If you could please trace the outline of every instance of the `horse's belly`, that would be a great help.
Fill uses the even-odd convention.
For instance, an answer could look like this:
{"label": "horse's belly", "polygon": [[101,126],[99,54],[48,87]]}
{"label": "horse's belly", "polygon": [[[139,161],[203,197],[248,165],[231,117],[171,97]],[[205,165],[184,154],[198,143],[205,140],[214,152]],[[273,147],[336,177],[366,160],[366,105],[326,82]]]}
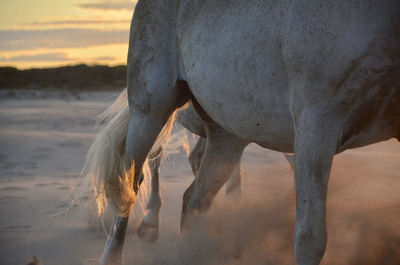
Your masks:
{"label": "horse's belly", "polygon": [[[246,89],[245,95],[239,86],[216,86],[204,79],[202,82],[191,82],[190,84],[193,95],[208,115],[217,123],[228,131],[239,137],[259,144],[264,147],[284,152],[292,152],[294,135],[292,119],[287,105],[274,101],[268,88],[264,87],[257,89]],[[228,81],[239,81],[222,78],[228,83]]]}
{"label": "horse's belly", "polygon": [[[293,152],[293,148],[294,136],[292,119],[288,109],[265,98],[261,97],[260,93],[252,93],[244,96],[233,89],[217,89],[221,92],[211,98],[201,90],[198,90],[198,84],[194,85],[193,94],[207,114],[217,123],[225,129],[233,134],[250,142],[254,142],[264,147],[283,152]],[[209,83],[205,82],[199,86],[200,88],[203,84],[209,88]],[[269,92],[266,88],[264,91]]]}

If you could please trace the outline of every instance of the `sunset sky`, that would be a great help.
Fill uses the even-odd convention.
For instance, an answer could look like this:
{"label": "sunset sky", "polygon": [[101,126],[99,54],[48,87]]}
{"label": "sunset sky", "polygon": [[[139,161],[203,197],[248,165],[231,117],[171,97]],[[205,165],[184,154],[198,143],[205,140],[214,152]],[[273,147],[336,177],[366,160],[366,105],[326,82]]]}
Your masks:
{"label": "sunset sky", "polygon": [[22,69],[34,67],[47,67],[76,64],[80,63],[113,65],[126,63],[130,22],[137,0],[15,0],[0,0],[0,66],[14,66]]}

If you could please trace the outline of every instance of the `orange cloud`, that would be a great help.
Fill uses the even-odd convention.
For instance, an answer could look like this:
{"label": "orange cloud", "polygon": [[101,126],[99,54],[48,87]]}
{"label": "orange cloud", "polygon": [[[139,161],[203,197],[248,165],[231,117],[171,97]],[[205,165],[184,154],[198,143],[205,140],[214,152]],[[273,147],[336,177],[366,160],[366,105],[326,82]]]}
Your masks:
{"label": "orange cloud", "polygon": [[93,3],[89,3],[79,4],[78,6],[82,8],[98,9],[105,10],[133,10],[134,7],[136,3],[132,1],[120,1],[108,2],[104,1],[104,2]]}
{"label": "orange cloud", "polygon": [[0,31],[0,50],[7,51],[16,50],[39,49],[47,48],[48,49],[95,46],[113,44],[121,44],[128,43],[129,30],[105,30],[69,28],[65,29],[33,30],[4,30]]}
{"label": "orange cloud", "polygon": [[25,62],[32,61],[70,61],[75,59],[69,57],[65,52],[49,52],[51,53],[31,54],[25,54],[7,57],[0,57],[1,62],[2,61],[9,62],[21,62],[21,61]]}
{"label": "orange cloud", "polygon": [[[38,61],[46,62],[50,62],[54,61],[61,62],[59,61],[66,62],[75,61],[79,61],[79,58],[75,58],[70,56],[65,52],[49,52],[47,53],[31,54],[25,53],[27,54],[21,54],[13,56],[0,56],[0,60],[4,62],[40,62]],[[116,57],[108,56],[97,56],[99,57],[86,58],[87,60],[94,61],[113,61],[117,59]]]}
{"label": "orange cloud", "polygon": [[38,22],[25,23],[21,25],[28,26],[48,26],[69,25],[84,25],[103,24],[120,24],[129,25],[130,23],[130,19],[122,20],[117,20],[97,19],[90,19],[86,20],[80,19],[65,19],[61,20],[54,20]]}

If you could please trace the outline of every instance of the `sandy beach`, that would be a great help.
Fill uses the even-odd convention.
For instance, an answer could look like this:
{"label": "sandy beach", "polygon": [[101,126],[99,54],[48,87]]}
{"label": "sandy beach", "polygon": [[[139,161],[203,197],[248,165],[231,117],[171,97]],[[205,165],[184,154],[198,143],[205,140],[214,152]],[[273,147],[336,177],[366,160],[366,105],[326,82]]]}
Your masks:
{"label": "sandy beach", "polygon": [[[88,221],[88,211],[83,207],[75,207],[66,213],[52,216],[71,201],[70,191],[79,181],[78,175],[83,165],[86,153],[94,136],[94,117],[102,112],[117,97],[117,92],[77,93],[0,93],[0,265],[25,265],[30,255],[39,256],[44,265],[64,265],[95,264],[102,252],[106,236],[100,226]],[[240,199],[232,199],[226,196],[224,186],[210,211],[197,221],[191,234],[181,235],[179,231],[179,222],[182,194],[193,179],[192,173],[184,151],[169,157],[162,165],[161,176],[163,207],[161,211],[160,238],[155,244],[148,244],[137,238],[135,230],[141,216],[139,206],[131,216],[129,234],[126,242],[125,255],[126,264],[145,265],[222,265],[295,264],[293,247],[295,211],[294,186],[293,172],[281,153],[265,150],[253,144],[247,148],[242,161],[242,195]],[[328,197],[328,245],[322,265],[400,265],[400,143],[393,139],[388,141],[362,148],[345,151],[335,157],[330,182]],[[188,137],[193,140],[191,134],[187,132]]]}

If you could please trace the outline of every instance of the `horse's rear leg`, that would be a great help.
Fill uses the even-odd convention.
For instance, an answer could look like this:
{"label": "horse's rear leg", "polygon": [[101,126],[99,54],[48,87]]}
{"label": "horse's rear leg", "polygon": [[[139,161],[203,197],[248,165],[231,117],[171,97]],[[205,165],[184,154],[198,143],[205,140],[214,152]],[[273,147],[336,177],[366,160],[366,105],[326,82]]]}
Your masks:
{"label": "horse's rear leg", "polygon": [[[157,106],[152,106],[152,111],[146,112],[142,112],[134,106],[131,106],[131,115],[127,135],[125,151],[129,160],[134,164],[134,174],[133,189],[136,195],[140,186],[142,179],[142,170],[144,162],[151,148],[162,128],[164,126],[174,110],[182,104],[172,101],[173,106],[166,109],[164,108],[157,108]],[[126,225],[128,221],[128,216],[126,213],[125,217],[118,216],[115,219],[112,230],[119,232],[117,233],[112,232],[107,241],[102,257],[102,264],[107,265],[122,264],[122,252],[125,234]],[[124,195],[118,195],[123,199]]]}
{"label": "horse's rear leg", "polygon": [[301,124],[296,128],[295,151],[295,171],[296,193],[296,216],[295,249],[296,258],[298,265],[318,265],[324,254],[327,240],[326,221],[326,201],[328,182],[332,161],[336,150],[338,135],[334,132],[338,125],[329,122],[326,117],[315,117],[313,113],[308,113],[308,115],[303,114],[304,119],[299,119],[296,124]]}
{"label": "horse's rear leg", "polygon": [[146,242],[151,243],[158,239],[159,229],[159,214],[162,203],[160,195],[159,177],[160,169],[160,164],[162,156],[162,150],[161,148],[153,155],[156,157],[149,157],[150,161],[151,177],[151,191],[150,198],[148,202],[146,207],[148,211],[146,215],[143,219],[137,230],[137,235]]}
{"label": "horse's rear leg", "polygon": [[[136,88],[129,96],[130,108],[130,117],[126,141],[125,150],[128,161],[132,161],[134,168],[133,189],[136,195],[140,186],[142,179],[142,170],[144,162],[150,151],[150,150],[163,127],[168,121],[175,110],[188,100],[188,95],[186,92],[186,87],[181,84],[173,84],[163,87],[158,87],[152,86],[141,89]],[[122,256],[123,237],[126,233],[121,233],[121,237],[116,236],[113,232],[107,241],[102,260],[103,264],[120,264],[113,261],[115,256]],[[148,99],[149,106],[144,110],[141,104],[137,104],[136,96],[140,97],[143,91],[153,91],[154,96]],[[126,228],[128,217],[116,217],[113,227],[117,230]],[[124,195],[118,194],[123,199]],[[117,261],[123,258],[117,257]],[[113,243],[118,240],[118,244]],[[160,91],[157,95],[157,90]]]}
{"label": "horse's rear leg", "polygon": [[207,121],[205,124],[207,136],[207,143],[205,152],[201,162],[200,170],[196,179],[184,194],[184,206],[182,210],[181,223],[181,229],[184,229],[187,222],[196,212],[204,212],[210,207],[212,202],[220,188],[224,185],[227,180],[232,174],[239,162],[244,149],[247,144],[248,143],[228,133],[218,125],[211,121]]}
{"label": "horse's rear leg", "polygon": [[[130,33],[127,70],[128,97],[130,113],[129,123],[125,146],[126,160],[130,166],[129,170],[133,175],[133,191],[137,194],[141,182],[142,168],[145,160],[156,139],[173,112],[188,101],[189,95],[186,83],[180,81],[179,65],[175,21],[177,16],[178,2],[172,0],[166,5],[149,1],[139,1],[136,7],[132,21]],[[128,196],[128,206],[132,206],[136,195],[132,194],[131,185],[123,185],[116,183],[117,188],[109,187],[109,193],[115,193],[116,206]],[[115,264],[110,256],[105,253],[105,264]],[[117,217],[115,224],[118,231],[119,225],[118,220],[125,217]],[[128,193],[121,192],[125,187],[129,187]],[[106,249],[110,253],[116,252],[112,249]],[[114,184],[106,181],[105,185]],[[128,215],[124,212],[124,216]]]}

